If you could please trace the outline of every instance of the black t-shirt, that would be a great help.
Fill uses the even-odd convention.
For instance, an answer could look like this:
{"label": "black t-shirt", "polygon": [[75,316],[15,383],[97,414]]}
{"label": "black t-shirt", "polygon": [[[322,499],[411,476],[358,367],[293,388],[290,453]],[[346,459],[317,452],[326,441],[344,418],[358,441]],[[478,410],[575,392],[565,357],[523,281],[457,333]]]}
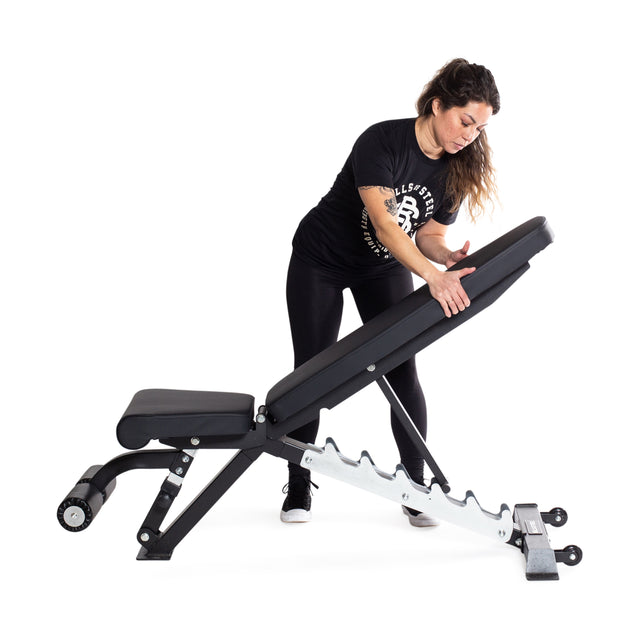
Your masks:
{"label": "black t-shirt", "polygon": [[399,263],[377,239],[375,232],[357,189],[362,186],[380,186],[394,189],[398,206],[398,223],[411,238],[418,228],[432,218],[444,225],[454,223],[458,212],[450,212],[451,204],[444,196],[448,162],[446,154],[439,160],[430,159],[420,149],[415,133],[415,118],[385,121],[371,126],[357,140],[344,166],[327,195],[302,220],[293,239],[294,253],[304,261],[331,270],[349,271],[357,274],[380,268],[385,269],[397,267]]}

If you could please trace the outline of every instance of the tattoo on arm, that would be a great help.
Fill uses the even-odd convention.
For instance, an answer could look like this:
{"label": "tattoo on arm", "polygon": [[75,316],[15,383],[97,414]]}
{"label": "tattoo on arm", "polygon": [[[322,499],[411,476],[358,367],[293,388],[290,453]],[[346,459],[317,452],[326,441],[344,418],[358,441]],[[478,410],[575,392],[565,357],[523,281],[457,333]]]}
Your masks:
{"label": "tattoo on arm", "polygon": [[391,198],[385,200],[384,204],[385,204],[387,212],[394,218],[398,217],[397,202],[394,194]]}
{"label": "tattoo on arm", "polygon": [[384,202],[385,207],[388,213],[394,218],[396,218],[398,214],[397,207],[397,202],[395,196],[394,190],[390,188],[386,187],[378,186],[362,186],[358,188],[360,191],[364,191],[372,189],[377,189],[379,193],[387,197]]}
{"label": "tattoo on arm", "polygon": [[394,190],[392,188],[379,186],[361,186],[357,189],[364,191],[373,189],[377,189],[380,193],[385,195],[390,194],[394,194]]}

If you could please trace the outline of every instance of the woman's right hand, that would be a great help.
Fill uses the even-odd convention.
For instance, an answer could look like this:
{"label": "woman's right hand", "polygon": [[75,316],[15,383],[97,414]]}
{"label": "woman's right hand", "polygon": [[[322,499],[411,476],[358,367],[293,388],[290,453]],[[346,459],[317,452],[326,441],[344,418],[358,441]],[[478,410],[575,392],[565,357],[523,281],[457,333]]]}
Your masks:
{"label": "woman's right hand", "polygon": [[445,271],[447,272],[436,271],[428,276],[426,279],[432,297],[439,302],[445,314],[448,318],[470,306],[470,300],[460,282],[461,278],[475,271],[475,267],[471,267],[455,271]]}

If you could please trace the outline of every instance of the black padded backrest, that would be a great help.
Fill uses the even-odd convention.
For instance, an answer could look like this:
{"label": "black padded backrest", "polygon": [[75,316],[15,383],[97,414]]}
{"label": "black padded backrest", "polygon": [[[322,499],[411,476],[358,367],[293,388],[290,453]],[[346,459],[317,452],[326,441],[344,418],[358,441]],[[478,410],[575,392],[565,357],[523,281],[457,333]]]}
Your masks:
{"label": "black padded backrest", "polygon": [[[307,414],[320,410],[318,403],[372,365],[386,358],[438,323],[451,323],[451,329],[460,324],[453,319],[466,315],[469,309],[451,319],[446,319],[440,305],[431,297],[428,286],[424,285],[397,304],[383,312],[361,327],[306,362],[276,384],[269,392],[265,403],[270,418],[276,422],[282,422],[300,412]],[[554,237],[544,217],[537,217],[521,225],[459,262],[453,269],[475,266],[477,270],[463,279],[465,290],[472,301],[494,288],[514,273],[524,270],[530,258],[550,244]],[[407,359],[419,351],[418,346],[413,353],[405,353]]]}

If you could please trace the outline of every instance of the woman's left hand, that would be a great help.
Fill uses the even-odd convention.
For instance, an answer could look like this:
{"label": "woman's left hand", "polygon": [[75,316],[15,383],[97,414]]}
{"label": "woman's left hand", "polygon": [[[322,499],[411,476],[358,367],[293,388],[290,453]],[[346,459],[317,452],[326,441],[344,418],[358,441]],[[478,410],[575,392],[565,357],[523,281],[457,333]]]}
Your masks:
{"label": "woman's left hand", "polygon": [[455,251],[451,251],[448,259],[444,263],[447,268],[450,268],[458,262],[467,257],[470,246],[470,242],[466,241],[462,249]]}

